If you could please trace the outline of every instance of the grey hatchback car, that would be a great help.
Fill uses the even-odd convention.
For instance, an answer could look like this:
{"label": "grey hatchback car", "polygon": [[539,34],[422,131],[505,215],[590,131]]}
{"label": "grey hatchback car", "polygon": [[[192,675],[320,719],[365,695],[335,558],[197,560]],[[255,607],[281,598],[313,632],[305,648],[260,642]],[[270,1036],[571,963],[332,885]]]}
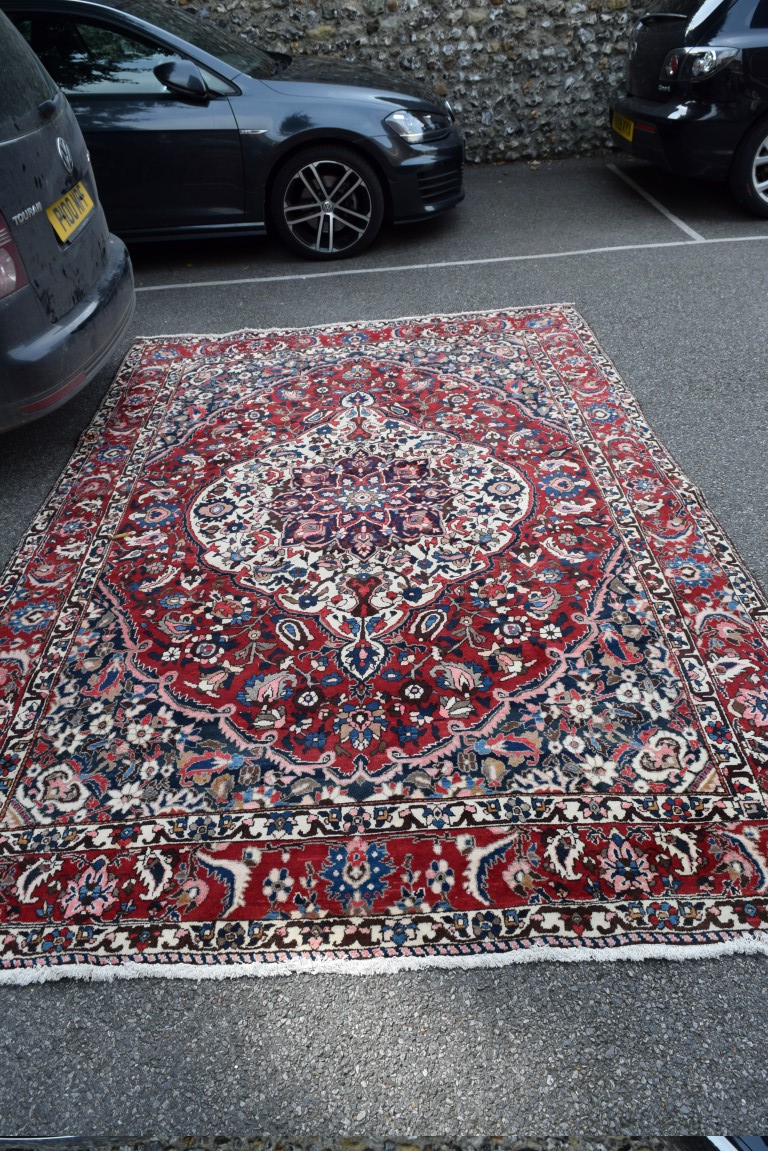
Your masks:
{"label": "grey hatchback car", "polygon": [[99,201],[86,145],[68,102],[11,22],[0,12],[0,310],[0,431],[27,422],[54,410],[87,384],[111,356],[131,320],[135,298],[131,262],[124,244],[110,233]]}

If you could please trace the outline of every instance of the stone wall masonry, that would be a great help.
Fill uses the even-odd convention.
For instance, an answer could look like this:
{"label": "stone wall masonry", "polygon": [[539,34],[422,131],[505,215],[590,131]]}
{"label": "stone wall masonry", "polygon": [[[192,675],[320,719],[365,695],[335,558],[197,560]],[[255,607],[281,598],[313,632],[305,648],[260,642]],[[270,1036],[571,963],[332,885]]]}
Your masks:
{"label": "stone wall masonry", "polygon": [[608,147],[607,104],[611,91],[621,83],[629,29],[647,4],[644,0],[403,0],[167,0],[253,39],[264,47],[290,53],[324,54],[359,60],[427,80],[438,94],[449,99],[462,123],[467,141],[467,159],[472,162],[503,162],[521,159],[543,159],[599,153]]}

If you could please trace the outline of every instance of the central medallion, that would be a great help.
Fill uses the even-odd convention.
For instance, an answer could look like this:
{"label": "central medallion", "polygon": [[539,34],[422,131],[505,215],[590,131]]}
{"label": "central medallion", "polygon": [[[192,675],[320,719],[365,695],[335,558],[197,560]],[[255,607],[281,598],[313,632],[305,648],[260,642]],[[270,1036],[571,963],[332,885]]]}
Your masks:
{"label": "central medallion", "polygon": [[231,576],[242,588],[267,594],[293,616],[311,615],[333,635],[348,642],[344,663],[354,678],[365,679],[376,672],[386,654],[380,640],[399,626],[409,612],[429,606],[448,584],[471,578],[487,568],[489,558],[507,547],[532,505],[532,491],[522,475],[482,446],[432,428],[426,429],[376,407],[368,393],[355,393],[328,419],[320,418],[294,439],[277,443],[261,455],[236,464],[200,492],[190,508],[189,523],[208,567]]}
{"label": "central medallion", "polygon": [[282,490],[275,493],[273,508],[278,519],[283,521],[283,545],[321,546],[328,552],[348,553],[366,564],[378,553],[390,552],[426,537],[436,537],[445,533],[441,510],[449,504],[452,494],[451,485],[432,475],[428,459],[385,458],[360,449],[350,456],[339,460],[332,465],[313,465],[295,469]]}

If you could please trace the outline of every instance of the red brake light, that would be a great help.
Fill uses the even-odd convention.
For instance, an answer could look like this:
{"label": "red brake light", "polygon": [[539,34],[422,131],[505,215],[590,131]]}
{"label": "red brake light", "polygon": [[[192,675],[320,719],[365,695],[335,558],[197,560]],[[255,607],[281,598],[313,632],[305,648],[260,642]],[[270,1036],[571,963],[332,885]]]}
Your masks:
{"label": "red brake light", "polygon": [[672,52],[667,58],[663,71],[666,78],[671,79],[675,78],[680,68],[682,54],[678,52]]}
{"label": "red brake light", "polygon": [[26,272],[17,248],[4,218],[0,213],[0,300],[9,296],[28,283]]}

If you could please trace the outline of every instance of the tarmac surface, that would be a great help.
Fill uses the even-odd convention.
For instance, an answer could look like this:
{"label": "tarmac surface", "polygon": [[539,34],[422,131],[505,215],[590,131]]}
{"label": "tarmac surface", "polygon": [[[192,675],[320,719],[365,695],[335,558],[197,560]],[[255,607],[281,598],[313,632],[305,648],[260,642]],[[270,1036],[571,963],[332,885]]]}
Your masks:
{"label": "tarmac surface", "polygon": [[[190,983],[158,979],[100,985],[69,981],[0,990],[0,1135],[128,1137],[274,1133],[296,1141],[349,1136],[396,1140],[546,1133],[551,1136],[693,1135],[758,1132],[768,1123],[768,967],[761,957],[680,962],[536,963],[473,971],[425,971],[353,979],[332,975]],[[678,181],[615,156],[582,160],[474,168],[467,172],[467,198],[456,211],[421,227],[385,231],[374,248],[353,262],[317,266],[296,260],[265,239],[157,245],[132,250],[139,298],[131,335],[221,332],[568,302],[577,306],[640,403],[658,436],[700,490],[763,587],[768,589],[768,321],[768,222],[744,215],[722,187]],[[45,420],[8,434],[0,442],[0,566],[6,562],[66,461],[115,372],[116,363],[83,394]]]}
{"label": "tarmac surface", "polygon": [[63,1146],[68,1151],[714,1151],[708,1140],[694,1139],[633,1138],[611,1137],[606,1139],[558,1138],[525,1138],[475,1137],[454,1141],[427,1139],[409,1142],[381,1139],[357,1139],[353,1138],[297,1140],[275,1136],[265,1135],[248,1137],[185,1137],[168,1141],[154,1139],[118,1141],[95,1139],[55,1141],[35,1140],[29,1142],[0,1140],[1,1151],[62,1151]]}
{"label": "tarmac surface", "polygon": [[245,1137],[184,1137],[170,1141],[154,1139],[130,1140],[81,1139],[60,1141],[50,1140],[6,1140],[0,1137],[0,1150],[5,1151],[129,1151],[715,1151],[707,1139],[622,1138],[586,1139],[575,1137],[526,1138],[470,1137],[461,1140],[421,1139],[407,1143],[390,1139],[322,1138],[300,1140],[270,1135]]}

